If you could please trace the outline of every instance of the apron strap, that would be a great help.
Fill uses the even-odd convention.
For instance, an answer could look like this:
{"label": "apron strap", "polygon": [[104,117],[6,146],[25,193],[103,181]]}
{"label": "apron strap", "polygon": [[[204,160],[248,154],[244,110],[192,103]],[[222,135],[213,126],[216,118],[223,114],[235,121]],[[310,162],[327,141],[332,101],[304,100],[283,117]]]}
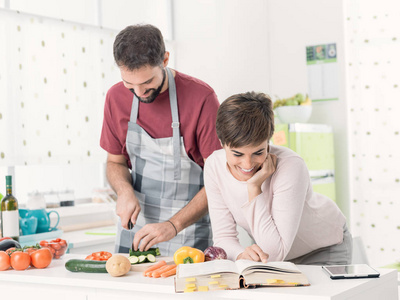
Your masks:
{"label": "apron strap", "polygon": [[137,121],[138,109],[139,105],[139,101],[135,95],[134,96],[132,104],[131,112],[130,117],[130,122],[135,123],[135,125]]}
{"label": "apron strap", "polygon": [[[174,168],[174,180],[181,180],[181,174],[180,145],[180,134],[179,127],[180,127],[178,110],[176,88],[175,81],[172,73],[170,69],[166,67],[168,77],[169,95],[171,111],[172,119],[172,123],[171,125],[173,132],[172,140],[173,144]],[[130,120],[133,124],[137,122],[137,118],[139,106],[139,101],[134,94],[130,116]]]}
{"label": "apron strap", "polygon": [[180,149],[180,135],[179,126],[180,128],[177,102],[177,98],[175,81],[171,71],[169,68],[166,68],[168,73],[169,93],[171,110],[172,118],[172,122],[171,126],[173,130],[173,145],[174,167],[174,180],[181,180],[181,172]]}

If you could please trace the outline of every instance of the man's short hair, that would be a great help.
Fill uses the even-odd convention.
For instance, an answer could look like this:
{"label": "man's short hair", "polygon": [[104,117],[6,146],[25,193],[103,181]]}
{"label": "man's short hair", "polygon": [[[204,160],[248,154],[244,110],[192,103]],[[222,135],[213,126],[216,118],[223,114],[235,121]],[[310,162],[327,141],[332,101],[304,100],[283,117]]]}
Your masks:
{"label": "man's short hair", "polygon": [[248,92],[229,96],[220,106],[218,110],[216,122],[216,129],[218,137],[223,145],[226,145],[232,148],[237,148],[247,146],[258,146],[263,142],[270,139],[274,132],[274,117],[272,101],[267,95],[263,93]]}
{"label": "man's short hair", "polygon": [[148,24],[140,24],[129,26],[124,29],[116,36],[113,49],[115,62],[119,67],[123,66],[131,70],[135,70],[148,65],[153,67],[162,65],[165,53],[165,45],[161,31],[155,26]]}

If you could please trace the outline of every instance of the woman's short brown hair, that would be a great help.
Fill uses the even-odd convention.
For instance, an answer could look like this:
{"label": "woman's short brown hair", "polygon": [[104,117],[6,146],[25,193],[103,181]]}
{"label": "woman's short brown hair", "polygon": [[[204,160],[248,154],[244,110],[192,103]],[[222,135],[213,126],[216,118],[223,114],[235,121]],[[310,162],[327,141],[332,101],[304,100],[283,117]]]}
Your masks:
{"label": "woman's short brown hair", "polygon": [[229,96],[221,105],[218,110],[216,122],[216,129],[218,137],[223,145],[226,145],[232,148],[237,148],[245,146],[256,146],[271,138],[274,132],[274,116],[271,99],[265,93],[248,92]]}

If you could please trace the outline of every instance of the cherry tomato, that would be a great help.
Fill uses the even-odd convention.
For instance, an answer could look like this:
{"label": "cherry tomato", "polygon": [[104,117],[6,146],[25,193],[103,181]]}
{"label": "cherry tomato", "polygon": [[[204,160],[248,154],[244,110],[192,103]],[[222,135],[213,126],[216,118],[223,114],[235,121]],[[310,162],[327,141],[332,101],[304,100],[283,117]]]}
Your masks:
{"label": "cherry tomato", "polygon": [[50,245],[53,249],[57,250],[61,249],[61,245],[55,242],[51,243],[49,243],[49,247]]}
{"label": "cherry tomato", "polygon": [[42,247],[46,247],[49,248],[52,253],[53,257],[54,258],[58,259],[59,258],[65,253],[68,247],[66,240],[64,240],[59,238],[48,241],[46,241],[44,240],[39,243]]}
{"label": "cherry tomato", "polygon": [[16,251],[11,254],[11,266],[16,270],[24,270],[28,268],[31,262],[31,260],[29,254],[25,252],[20,251]]}
{"label": "cherry tomato", "polygon": [[0,251],[0,271],[3,271],[9,269],[11,265],[10,264],[10,256],[4,251]]}
{"label": "cherry tomato", "polygon": [[32,253],[31,254],[30,256],[32,261],[32,265],[37,268],[42,269],[40,268],[45,268],[51,263],[53,255],[50,250],[51,249],[46,248],[42,248]]}
{"label": "cherry tomato", "polygon": [[44,240],[43,240],[39,242],[40,246],[44,247],[48,246],[48,242]]}

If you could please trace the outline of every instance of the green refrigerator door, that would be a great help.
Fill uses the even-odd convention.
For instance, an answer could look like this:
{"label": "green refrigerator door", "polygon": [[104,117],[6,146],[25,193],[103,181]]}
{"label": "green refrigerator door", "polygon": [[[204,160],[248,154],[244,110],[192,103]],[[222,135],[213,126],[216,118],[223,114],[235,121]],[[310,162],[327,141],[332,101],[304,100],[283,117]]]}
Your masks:
{"label": "green refrigerator door", "polygon": [[[327,196],[333,200],[335,200],[334,165],[334,151],[333,134],[331,126],[320,124],[305,124],[296,123],[292,124],[275,124],[275,132],[271,140],[273,144],[290,148],[301,156],[304,160],[309,170],[313,185],[313,190]],[[321,181],[320,179],[326,178],[330,177],[332,178],[331,182]]]}

